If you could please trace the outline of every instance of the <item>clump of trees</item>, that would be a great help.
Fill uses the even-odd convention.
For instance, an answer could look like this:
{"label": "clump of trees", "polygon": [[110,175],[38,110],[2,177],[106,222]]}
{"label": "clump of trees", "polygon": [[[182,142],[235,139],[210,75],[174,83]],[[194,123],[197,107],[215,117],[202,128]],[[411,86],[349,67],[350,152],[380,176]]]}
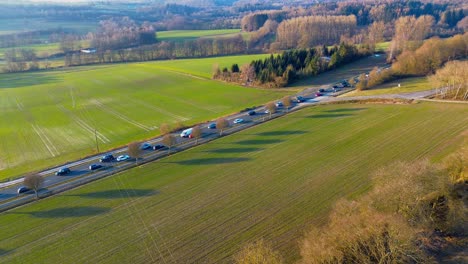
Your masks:
{"label": "clump of trees", "polygon": [[429,36],[430,33],[435,20],[432,16],[425,15],[417,18],[414,16],[405,16],[398,18],[395,22],[395,34],[392,41],[389,54],[389,60],[391,60],[403,52],[409,50],[414,50],[422,45],[424,39]]}
{"label": "clump of trees", "polygon": [[443,99],[462,100],[468,100],[468,61],[451,61],[446,64],[442,69],[437,70],[435,74],[429,77],[429,80],[432,86],[433,87],[438,89],[436,96]]}
{"label": "clump of trees", "polygon": [[468,32],[463,35],[457,35],[453,37],[445,39],[433,38],[424,42],[424,44],[414,51],[407,50],[397,57],[396,61],[392,66],[392,68],[397,75],[425,75],[434,73],[439,68],[448,61],[464,58],[468,56],[467,42],[468,40]]}
{"label": "clump of trees", "polygon": [[352,16],[315,16],[299,17],[283,21],[279,25],[277,31],[277,45],[281,48],[304,48],[313,47],[319,45],[332,45],[340,42],[341,35],[353,35],[357,27],[356,18],[353,14]]}
{"label": "clump of trees", "polygon": [[12,48],[14,49],[9,49],[4,52],[5,65],[3,69],[4,72],[17,72],[29,70],[35,70],[39,69],[38,57],[37,57],[36,53],[33,49],[23,48],[18,49]]}
{"label": "clump of trees", "polygon": [[285,18],[287,12],[274,10],[272,11],[265,11],[253,13],[248,14],[243,17],[241,21],[241,30],[249,32],[256,31],[263,27],[267,21],[271,21],[280,22]]}
{"label": "clump of trees", "polygon": [[297,49],[286,51],[275,56],[273,54],[269,57],[265,59],[254,60],[247,66],[242,66],[240,72],[238,67],[231,67],[231,72],[227,67],[220,71],[219,67],[214,68],[213,78],[228,81],[246,84],[250,82],[260,86],[269,87],[284,87],[296,80],[305,77],[315,75],[358,59],[367,54],[367,51],[360,51],[353,45],[343,43],[339,46],[335,46],[330,49],[323,47],[307,49]]}
{"label": "clump of trees", "polygon": [[113,18],[106,20],[100,21],[100,27],[96,33],[91,33],[91,45],[97,49],[103,51],[120,49],[140,45],[145,45],[154,43],[156,40],[156,33],[152,25],[146,22],[141,25],[139,25],[134,21],[128,17],[124,17],[119,19]]}
{"label": "clump of trees", "polygon": [[[466,73],[464,69],[466,66],[464,62],[460,62],[450,63],[454,60],[465,59],[468,55],[468,32],[463,35],[456,35],[447,39],[433,38],[427,40],[418,48],[414,50],[406,50],[398,56],[390,69],[383,70],[375,68],[370,72],[368,77],[360,75],[359,82],[356,86],[357,90],[363,90],[372,88],[382,83],[398,78],[410,76],[422,76],[435,74],[431,80],[433,87],[440,88],[439,92],[439,97],[461,100],[466,100],[465,90],[466,92]],[[447,70],[438,70],[446,64],[448,65]]]}

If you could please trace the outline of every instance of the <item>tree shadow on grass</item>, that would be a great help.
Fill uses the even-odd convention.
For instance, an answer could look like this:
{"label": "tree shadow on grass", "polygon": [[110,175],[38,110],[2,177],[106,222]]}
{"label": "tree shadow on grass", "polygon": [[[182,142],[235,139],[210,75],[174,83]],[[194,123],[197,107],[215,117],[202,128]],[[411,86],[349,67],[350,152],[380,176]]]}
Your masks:
{"label": "tree shadow on grass", "polygon": [[334,113],[337,112],[349,112],[365,110],[368,108],[340,108],[338,109],[333,109],[324,111],[327,112]]}
{"label": "tree shadow on grass", "polygon": [[241,162],[250,160],[249,158],[239,157],[234,157],[232,158],[213,158],[193,159],[174,162],[181,165],[210,165],[225,164]]}
{"label": "tree shadow on grass", "polygon": [[226,148],[214,149],[205,151],[205,152],[216,153],[221,153],[219,154],[228,153],[245,153],[262,150],[262,148],[249,147],[247,148]]}
{"label": "tree shadow on grass", "polygon": [[105,199],[126,198],[142,197],[151,196],[159,193],[159,191],[151,189],[116,189],[114,190],[108,190],[88,193],[76,195],[82,197],[86,198],[99,199]]}
{"label": "tree shadow on grass", "polygon": [[337,118],[341,117],[354,116],[351,114],[317,114],[315,115],[307,116],[307,118]]}
{"label": "tree shadow on grass", "polygon": [[244,140],[236,142],[237,144],[246,145],[258,145],[271,144],[283,142],[285,140],[277,139],[253,139],[249,140]]}
{"label": "tree shadow on grass", "polygon": [[306,131],[296,130],[286,130],[282,131],[272,131],[264,132],[256,134],[256,135],[263,136],[275,136],[292,135],[298,135],[307,133]]}
{"label": "tree shadow on grass", "polygon": [[0,89],[17,88],[25,87],[26,86],[30,86],[53,83],[59,81],[59,78],[55,77],[55,76],[38,73],[29,74],[25,73],[19,73],[16,75],[12,75],[7,77],[4,81],[0,82]]}
{"label": "tree shadow on grass", "polygon": [[66,207],[47,210],[27,213],[38,218],[63,218],[74,217],[93,216],[106,213],[110,211],[110,208],[99,207],[87,206],[81,206],[77,207]]}
{"label": "tree shadow on grass", "polygon": [[4,256],[9,254],[14,250],[10,250],[0,249],[0,256]]}

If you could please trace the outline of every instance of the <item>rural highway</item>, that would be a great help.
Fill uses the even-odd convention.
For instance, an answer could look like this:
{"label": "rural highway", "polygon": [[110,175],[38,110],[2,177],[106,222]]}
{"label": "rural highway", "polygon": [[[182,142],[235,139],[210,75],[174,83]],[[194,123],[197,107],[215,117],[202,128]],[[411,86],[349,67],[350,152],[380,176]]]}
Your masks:
{"label": "rural highway", "polygon": [[[135,159],[131,160],[119,162],[115,161],[112,162],[100,163],[99,160],[105,153],[69,163],[50,169],[40,172],[45,177],[44,188],[38,193],[48,195],[65,190],[64,186],[75,186],[125,170],[135,166]],[[398,99],[420,99],[425,98],[434,94],[435,90],[403,94],[372,96],[346,97],[335,97],[352,89],[346,88],[339,92],[332,92],[331,89],[322,96],[316,96],[315,94],[319,88],[315,89],[308,89],[299,94],[304,97],[305,101],[301,103],[293,103],[289,111],[298,109],[313,104],[323,103],[336,101],[359,100],[373,98]],[[224,130],[223,134],[231,134],[266,121],[270,120],[270,115],[265,113],[266,107],[262,106],[255,109],[256,115],[249,115],[247,111],[226,117],[230,124],[229,128]],[[9,204],[17,205],[18,200],[26,200],[31,201],[33,197],[32,192],[19,195],[17,193],[18,186],[22,186],[23,179],[21,179],[0,184],[0,211],[13,207]],[[196,139],[184,138],[180,137],[180,131],[173,133],[177,141],[175,145],[171,150],[171,153],[181,151],[187,149],[196,145]],[[199,125],[202,129],[202,137],[198,140],[198,144],[205,143],[219,137],[219,131],[216,129],[209,129],[208,125],[213,122],[208,122]],[[144,150],[138,163],[153,161],[168,155],[168,150],[154,150]],[[71,169],[71,173],[56,177],[55,172],[62,167],[67,167]],[[127,148],[123,147],[109,152],[116,157],[123,154],[126,154]],[[283,115],[287,113],[284,108],[278,108],[277,112],[271,115],[271,119]],[[90,171],[88,166],[97,163],[103,164],[103,168],[94,171]],[[151,145],[161,144],[162,136],[148,141]],[[243,123],[235,124],[233,121],[238,118],[244,119]]]}
{"label": "rural highway", "polygon": [[[121,171],[135,166],[135,159],[119,162],[115,161],[102,163],[98,161],[105,153],[113,154],[114,157],[127,153],[127,147],[123,147],[109,152],[100,154],[52,168],[38,173],[45,178],[43,189],[39,193],[44,192],[53,187],[71,183],[76,180],[81,180],[82,178],[99,175],[99,174],[106,175]],[[256,113],[255,115],[249,115],[247,111],[226,117],[229,123],[229,127],[224,130],[222,134],[230,134],[266,121],[270,119],[270,114],[265,114],[266,108],[263,106],[253,109]],[[16,180],[0,184],[0,204],[7,201],[33,194],[29,193],[18,195],[17,190],[23,183],[23,179],[21,178]],[[171,148],[171,153],[187,149],[196,145],[196,139],[180,137],[181,130],[173,133],[176,140],[175,146]],[[219,129],[209,129],[208,126],[211,122],[200,124],[202,135],[198,143],[201,144],[219,137]],[[138,162],[141,163],[155,160],[168,155],[168,150],[154,150],[144,150],[142,155]],[[293,104],[290,108],[290,110],[310,104],[316,103],[319,101],[314,94],[303,95],[307,102]],[[64,166],[70,168],[71,173],[59,176],[54,173]],[[146,141],[152,145],[162,144],[162,136]],[[285,114],[285,109],[281,107],[277,112],[272,114],[271,119]],[[100,164],[104,166],[101,169],[90,171],[88,167],[92,164]],[[234,124],[234,120],[239,118],[243,119],[243,123]],[[325,100],[327,96],[317,98]]]}

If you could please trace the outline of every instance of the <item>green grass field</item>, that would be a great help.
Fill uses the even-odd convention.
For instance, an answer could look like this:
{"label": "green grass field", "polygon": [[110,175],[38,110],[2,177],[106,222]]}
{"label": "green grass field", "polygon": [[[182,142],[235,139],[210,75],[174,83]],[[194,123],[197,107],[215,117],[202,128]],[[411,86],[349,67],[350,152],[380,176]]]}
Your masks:
{"label": "green grass field", "polygon": [[299,258],[298,243],[308,226],[323,224],[330,208],[338,198],[359,196],[370,188],[370,176],[375,170],[398,160],[411,161],[424,158],[438,160],[459,146],[466,137],[468,110],[465,105],[428,103],[406,105],[332,105],[307,108],[267,123],[169,157],[47,199],[0,214],[0,263],[230,263],[232,255],[248,242],[260,238],[267,240],[291,263]]}
{"label": "green grass field", "polygon": [[173,70],[205,78],[211,78],[213,71],[213,65],[218,64],[221,68],[226,67],[230,68],[232,64],[237,63],[239,67],[245,64],[249,64],[253,60],[262,59],[271,55],[267,54],[252,54],[250,55],[245,55],[229,56],[217,57],[198,59],[189,59],[171,60],[159,61],[153,66],[163,69],[169,70]]}
{"label": "green grass field", "polygon": [[[38,44],[30,45],[15,47],[15,49],[31,49],[35,51],[37,56],[40,58],[46,57],[46,55],[51,56],[62,52],[60,49],[60,44],[58,43],[49,43],[45,44]],[[0,48],[0,60],[4,60],[4,54],[6,50],[13,49],[11,48]],[[89,41],[83,40],[85,41],[80,41],[80,44],[82,48],[86,48],[90,46]]]}
{"label": "green grass field", "polygon": [[[61,52],[60,49],[59,43],[51,43],[49,44],[44,44],[30,45],[18,47],[15,47],[15,49],[23,49],[21,48],[29,49],[33,49],[38,57],[44,57],[44,54],[53,55]],[[10,49],[12,48],[0,48],[0,60],[3,60],[5,51]]]}
{"label": "green grass field", "polygon": [[388,41],[386,42],[381,42],[376,44],[376,51],[379,52],[383,52],[387,51],[387,50],[389,47],[391,43],[392,42]]}
{"label": "green grass field", "polygon": [[[288,91],[275,91],[241,87],[188,75],[187,72],[197,74],[190,69],[185,69],[183,65],[204,65],[211,70],[211,63],[217,59],[209,59],[209,63],[202,60],[184,60],[178,67],[179,61],[145,63],[125,64],[90,67],[82,67],[44,72],[9,74],[0,74],[0,139],[0,179],[14,177],[30,170],[35,170],[87,155],[95,151],[94,130],[97,130],[101,151],[107,149],[126,144],[132,140],[143,139],[159,134],[159,125],[166,122],[172,124],[179,122],[188,125],[203,121],[209,120],[284,96]],[[197,71],[206,75],[209,70],[201,66]],[[224,63],[229,59],[217,58]]]}
{"label": "green grass field", "polygon": [[[342,95],[346,97],[353,96],[366,96],[375,95],[390,94],[407,93],[428,90],[432,89],[430,84],[426,77],[413,77],[409,78],[398,79],[387,83],[385,83],[371,89],[362,91],[353,91]],[[400,87],[397,85],[400,84]]]}
{"label": "green grass field", "polygon": [[183,30],[163,31],[157,32],[157,39],[160,41],[180,41],[193,39],[204,38],[223,37],[234,36],[240,33],[245,39],[248,35],[248,33],[239,31],[241,29],[218,29],[216,30]]}

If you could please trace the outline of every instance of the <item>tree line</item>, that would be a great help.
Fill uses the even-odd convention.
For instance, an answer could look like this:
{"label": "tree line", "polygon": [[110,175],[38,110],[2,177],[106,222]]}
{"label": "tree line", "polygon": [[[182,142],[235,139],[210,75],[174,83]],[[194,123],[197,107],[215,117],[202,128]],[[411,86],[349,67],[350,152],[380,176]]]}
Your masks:
{"label": "tree line", "polygon": [[213,78],[233,82],[237,82],[246,85],[252,84],[267,87],[284,87],[296,80],[302,78],[316,75],[360,58],[365,55],[369,55],[367,50],[359,50],[353,45],[343,43],[330,49],[325,46],[314,48],[289,50],[275,56],[272,54],[268,58],[251,61],[251,63],[240,67],[236,64],[233,64],[230,69],[226,67],[221,70],[218,66],[214,66],[213,73]]}
{"label": "tree line", "polygon": [[[423,42],[420,47],[414,50],[407,49],[397,56],[390,69],[382,71],[381,69],[375,68],[369,73],[368,77],[362,75],[356,89],[361,90],[370,89],[382,83],[399,78],[414,76],[421,76],[436,75],[439,80],[450,79],[450,82],[434,81],[433,86],[438,88],[457,87],[460,83],[467,82],[465,72],[453,71],[459,73],[458,77],[453,76],[446,70],[441,71],[442,73],[437,72],[446,64],[451,65],[449,62],[459,60],[465,60],[468,56],[468,33],[456,35],[450,38],[442,39],[434,37]],[[450,92],[442,97],[454,99],[461,99],[466,100],[466,96],[462,84],[455,96],[449,96]],[[454,64],[462,67],[466,64]],[[453,65],[448,68],[455,70]],[[446,77],[442,78],[444,72]]]}

